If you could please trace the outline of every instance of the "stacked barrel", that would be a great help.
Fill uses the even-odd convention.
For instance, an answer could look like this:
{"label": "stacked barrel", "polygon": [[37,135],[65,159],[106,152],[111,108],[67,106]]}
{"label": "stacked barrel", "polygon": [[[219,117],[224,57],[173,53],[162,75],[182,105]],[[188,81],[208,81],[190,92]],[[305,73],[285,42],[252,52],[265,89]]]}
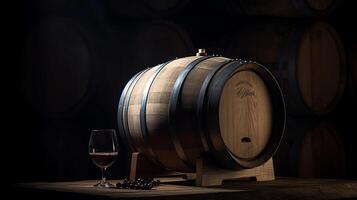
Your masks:
{"label": "stacked barrel", "polygon": [[[357,143],[354,124],[355,120],[346,116],[356,108],[357,80],[356,53],[357,47],[354,34],[340,35],[350,31],[341,22],[349,19],[353,12],[343,13],[350,5],[340,0],[217,0],[213,1],[195,0],[145,0],[123,0],[55,1],[38,0],[24,3],[24,9],[26,35],[21,54],[21,66],[18,71],[20,79],[21,101],[18,109],[23,111],[27,131],[31,133],[25,137],[36,146],[31,155],[44,154],[36,159],[38,174],[56,179],[96,178],[97,170],[88,159],[84,159],[91,129],[111,128],[118,127],[121,149],[119,159],[109,173],[115,178],[127,176],[131,151],[139,151],[161,167],[178,171],[192,171],[195,158],[210,151],[223,167],[235,168],[239,167],[248,168],[259,165],[274,155],[275,172],[279,176],[289,176],[323,178],[338,178],[356,175],[353,169],[356,165],[355,147]],[[238,75],[222,80],[216,76],[229,68],[233,70],[246,69]],[[282,115],[282,104],[286,106],[287,116],[285,134],[279,143],[285,119]],[[274,79],[281,90],[285,103],[273,91]],[[199,48],[206,48],[208,55],[193,56]],[[238,86],[232,84],[240,80],[248,85]],[[219,138],[216,134],[218,126],[223,130]],[[219,88],[223,81],[231,86]],[[180,73],[186,74],[182,80],[178,78]],[[184,73],[187,66],[191,71]],[[223,120],[216,120],[221,115]]]}
{"label": "stacked barrel", "polygon": [[[24,109],[28,114],[30,132],[37,134],[44,139],[38,143],[36,152],[48,149],[43,161],[54,167],[38,167],[38,173],[45,173],[55,179],[66,177],[80,178],[89,174],[95,175],[95,168],[86,157],[85,150],[79,147],[86,147],[91,129],[112,128],[117,127],[116,118],[119,95],[132,74],[156,64],[178,57],[190,55],[194,52],[192,42],[188,34],[177,23],[160,17],[172,15],[174,10],[178,10],[184,5],[186,1],[150,1],[146,2],[118,1],[47,1],[37,0],[30,3],[25,1],[26,34],[21,55],[21,66],[19,70],[21,92],[24,99]],[[119,170],[113,170],[115,175],[123,175],[128,165],[126,150],[121,151]],[[69,158],[79,157],[84,156],[77,164],[77,169],[72,166],[76,159],[69,163]]]}
{"label": "stacked barrel", "polygon": [[275,166],[277,174],[281,176],[293,176],[313,178],[343,178],[346,174],[346,161],[349,149],[348,144],[342,130],[337,127],[342,126],[330,118],[338,118],[341,100],[345,93],[345,89],[348,82],[346,63],[346,56],[344,46],[340,37],[333,25],[329,24],[326,16],[332,13],[339,3],[338,1],[268,1],[253,0],[255,1],[227,1],[230,11],[236,14],[255,16],[254,20],[248,17],[246,21],[240,23],[235,30],[230,32],[220,44],[223,53],[228,56],[240,56],[259,61],[271,69],[278,79],[283,91],[286,102],[288,114],[286,132],[285,136],[275,157]]}

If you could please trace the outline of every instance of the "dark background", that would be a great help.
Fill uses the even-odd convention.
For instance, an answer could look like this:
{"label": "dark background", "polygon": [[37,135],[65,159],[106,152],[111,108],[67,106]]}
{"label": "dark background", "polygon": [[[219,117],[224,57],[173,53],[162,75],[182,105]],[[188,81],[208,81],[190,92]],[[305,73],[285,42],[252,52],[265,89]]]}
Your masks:
{"label": "dark background", "polygon": [[[220,47],[214,45],[223,38],[225,34],[239,28],[240,24],[264,20],[306,21],[321,20],[326,21],[333,25],[340,36],[347,53],[350,47],[356,40],[356,1],[350,0],[341,1],[340,6],[329,16],[316,19],[306,18],[288,18],[238,15],[230,14],[221,1],[215,1],[191,0],[175,13],[167,13],[162,16],[116,14],[112,14],[106,6],[96,1],[53,1],[54,4],[38,1],[20,1],[8,8],[11,13],[6,20],[8,24],[4,44],[8,44],[8,48],[4,48],[6,54],[2,75],[3,86],[2,95],[3,117],[1,142],[4,156],[3,165],[5,174],[12,182],[33,181],[50,181],[88,179],[97,179],[101,173],[88,157],[87,146],[91,129],[116,128],[116,111],[120,93],[127,81],[138,71],[173,58],[193,55],[198,48],[206,48],[210,54],[220,54]],[[26,42],[31,34],[44,24],[57,17],[77,20],[82,26],[86,27],[84,32],[90,35],[88,42],[96,49],[89,55],[98,58],[93,65],[96,70],[92,78],[99,82],[97,90],[99,90],[89,102],[83,102],[83,107],[67,115],[54,116],[37,110],[28,99],[24,87],[23,68],[26,64]],[[356,150],[357,143],[356,136],[356,100],[351,88],[348,85],[336,111],[321,118],[329,123],[333,123],[340,128],[346,154],[346,169],[342,177],[336,178],[357,179]],[[180,31],[184,31],[187,43],[180,51],[173,51],[166,45],[158,43],[149,47],[144,43],[138,45],[134,51],[127,41],[131,38],[138,37],[137,33],[147,29],[141,24],[162,21],[174,24]],[[120,157],[114,165],[109,169],[110,178],[115,179],[125,177],[128,169],[128,156],[126,152],[120,150]],[[59,53],[49,48],[46,54],[51,61],[51,54]],[[102,73],[109,67],[113,67],[111,73]],[[67,84],[67,79],[63,77],[63,84]],[[98,101],[106,102],[102,106]],[[212,48],[219,52],[211,52]],[[108,81],[103,86],[102,81]],[[65,43],[62,49],[66,49]]]}

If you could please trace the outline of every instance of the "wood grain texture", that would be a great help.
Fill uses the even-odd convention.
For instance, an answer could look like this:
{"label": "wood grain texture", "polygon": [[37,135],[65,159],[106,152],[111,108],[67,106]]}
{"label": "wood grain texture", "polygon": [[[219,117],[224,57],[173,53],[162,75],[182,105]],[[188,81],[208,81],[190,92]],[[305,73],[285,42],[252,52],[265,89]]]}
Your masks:
{"label": "wood grain texture", "polygon": [[335,98],[338,94],[340,89],[341,65],[340,50],[338,42],[332,33],[331,35],[329,28],[322,24],[317,23],[310,27],[303,35],[299,45],[297,68],[297,80],[301,94],[305,102],[314,112],[319,113],[329,109]]}
{"label": "wood grain texture", "polygon": [[[12,196],[21,198],[24,195],[44,199],[66,199],[70,198],[81,199],[102,199],[106,198],[115,199],[170,199],[174,200],[195,199],[251,199],[316,199],[353,199],[357,198],[357,182],[344,180],[318,179],[293,179],[281,178],[274,181],[254,182],[256,181],[227,181],[223,186],[217,187],[199,187],[187,186],[189,183],[179,179],[165,178],[161,178],[162,185],[155,189],[148,191],[120,189],[106,189],[94,188],[91,186],[98,182],[97,180],[87,180],[83,181],[48,183],[44,182],[40,183],[28,183],[18,184],[11,188],[11,190],[7,190]],[[176,185],[171,184],[176,183]]]}
{"label": "wood grain texture", "polygon": [[140,119],[141,102],[143,97],[142,95],[145,85],[147,81],[153,73],[157,70],[158,66],[157,66],[147,71],[141,76],[133,87],[133,89],[130,95],[130,100],[129,100],[127,117],[130,136],[132,138],[133,144],[136,148],[138,151],[142,152],[150,158],[154,157],[153,156],[153,153],[151,148],[146,145],[144,140],[143,140],[141,128]]}
{"label": "wood grain texture", "polygon": [[197,58],[198,57],[189,57],[185,58],[179,59],[173,61],[166,66],[158,75],[153,82],[149,93],[146,110],[147,127],[150,134],[150,141],[158,158],[166,167],[180,171],[187,168],[178,156],[176,151],[171,137],[169,134],[170,128],[169,115],[169,107],[171,94],[173,91],[173,87],[179,74],[183,70],[185,66]]}
{"label": "wood grain texture", "polygon": [[287,124],[286,135],[282,141],[278,150],[274,156],[274,164],[277,176],[303,177],[306,178],[343,178],[346,174],[347,170],[346,166],[347,162],[346,141],[344,140],[340,130],[333,125],[321,120],[301,119],[289,119]]}
{"label": "wood grain texture", "polygon": [[208,73],[212,70],[215,65],[224,61],[228,60],[228,58],[220,57],[214,57],[200,63],[190,72],[185,81],[182,87],[181,96],[178,103],[180,110],[180,115],[184,117],[179,120],[178,127],[179,132],[178,137],[181,141],[187,156],[191,163],[196,163],[196,159],[204,153],[203,145],[200,137],[192,137],[192,135],[197,135],[200,131],[198,126],[199,120],[197,114],[198,105],[197,104],[201,87]]}
{"label": "wood grain texture", "polygon": [[154,163],[149,160],[142,154],[138,152],[134,152],[133,154],[132,152],[131,158],[130,171],[129,180],[133,180],[139,178],[163,177],[168,177],[172,176],[177,177],[190,177],[196,175],[194,174],[189,174],[170,171],[168,171],[158,166]]}
{"label": "wood grain texture", "polygon": [[264,82],[256,73],[249,71],[243,71],[235,74],[227,81],[222,92],[220,102],[219,115],[221,135],[226,145],[234,155],[240,158],[251,159],[259,155],[264,149],[269,141],[272,128],[272,123],[273,119],[272,108],[269,92]]}
{"label": "wood grain texture", "polygon": [[345,168],[345,153],[343,143],[341,137],[337,131],[337,130],[330,126],[323,124],[321,124],[308,132],[305,136],[302,142],[300,147],[300,151],[298,159],[298,176],[305,178],[340,178],[344,176]]}
{"label": "wood grain texture", "polygon": [[209,158],[203,157],[198,159],[196,165],[196,170],[197,174],[196,179],[196,186],[217,186],[222,185],[224,180],[232,180],[242,178],[252,178],[258,181],[270,181],[275,179],[274,173],[274,169],[272,159],[268,160],[267,162],[260,166],[254,168],[248,169],[235,170],[223,169],[219,167],[215,164]]}

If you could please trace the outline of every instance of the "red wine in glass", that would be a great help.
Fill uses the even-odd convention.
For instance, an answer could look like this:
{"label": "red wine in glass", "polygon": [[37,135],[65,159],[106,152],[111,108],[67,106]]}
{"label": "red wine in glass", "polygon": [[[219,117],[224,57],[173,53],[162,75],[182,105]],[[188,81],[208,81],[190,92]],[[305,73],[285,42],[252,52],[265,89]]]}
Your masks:
{"label": "red wine in glass", "polygon": [[90,156],[95,165],[96,165],[101,168],[108,167],[112,165],[116,159],[118,154],[118,152],[100,152],[98,153],[89,153]]}
{"label": "red wine in glass", "polygon": [[90,157],[95,165],[101,168],[102,174],[102,178],[100,182],[94,186],[98,187],[111,188],[115,186],[108,182],[105,175],[105,170],[112,165],[115,161],[118,155],[118,147],[116,134],[115,130],[111,129],[104,129],[102,130],[92,130],[89,143],[89,153]]}

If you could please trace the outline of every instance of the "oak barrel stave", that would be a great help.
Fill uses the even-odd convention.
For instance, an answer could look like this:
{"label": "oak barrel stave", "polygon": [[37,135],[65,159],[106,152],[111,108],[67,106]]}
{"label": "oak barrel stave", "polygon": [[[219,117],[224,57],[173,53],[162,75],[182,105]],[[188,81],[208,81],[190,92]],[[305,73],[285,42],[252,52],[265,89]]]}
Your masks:
{"label": "oak barrel stave", "polygon": [[[180,168],[187,168],[185,164],[182,161],[180,157],[176,152],[175,144],[172,142],[171,135],[167,134],[171,131],[170,128],[169,107],[174,85],[178,76],[180,75],[181,71],[185,69],[185,66],[192,62],[196,57],[187,57],[189,58],[179,59],[175,60],[170,63],[159,73],[157,77],[153,82],[148,99],[147,104],[147,109],[146,113],[148,119],[153,118],[149,121],[147,121],[148,132],[153,132],[151,141],[152,141],[154,146],[158,148],[156,152],[158,157],[162,158],[162,162],[166,163],[169,168],[178,170],[178,172]],[[162,141],[171,141],[172,143],[168,142],[162,145]],[[154,117],[158,118],[155,122]],[[161,152],[160,148],[165,149]],[[181,161],[178,164],[177,161]]]}
{"label": "oak barrel stave", "polygon": [[[138,80],[149,68],[147,69],[142,71],[138,73],[132,77],[124,88],[122,93],[120,99],[118,107],[118,111],[117,115],[118,121],[119,134],[122,146],[128,150],[133,151],[131,152],[137,151],[132,143],[129,133],[128,125],[128,121],[126,117],[125,116],[127,115],[128,111],[128,102],[129,102],[132,91],[133,88]],[[127,142],[123,142],[126,141],[127,139]]]}
{"label": "oak barrel stave", "polygon": [[205,60],[195,67],[188,75],[182,87],[181,96],[178,102],[177,117],[181,119],[177,125],[177,131],[182,134],[178,134],[179,139],[181,140],[184,147],[185,154],[187,155],[188,159],[192,165],[196,162],[197,157],[203,154],[205,149],[203,143],[199,137],[192,138],[190,136],[200,131],[199,122],[200,117],[197,113],[198,107],[197,99],[199,98],[201,87],[207,76],[212,70],[223,62],[228,60],[227,58],[219,57],[212,57],[211,59]]}
{"label": "oak barrel stave", "polygon": [[145,87],[145,83],[156,70],[157,70],[158,66],[152,68],[147,71],[144,72],[142,76],[138,79],[135,85],[134,85],[128,101],[128,110],[126,114],[127,114],[128,126],[128,130],[130,133],[130,137],[133,143],[137,150],[141,152],[148,157],[155,157],[151,147],[149,144],[145,135],[142,138],[143,133],[141,129],[140,112],[142,97],[143,99],[142,93]]}

